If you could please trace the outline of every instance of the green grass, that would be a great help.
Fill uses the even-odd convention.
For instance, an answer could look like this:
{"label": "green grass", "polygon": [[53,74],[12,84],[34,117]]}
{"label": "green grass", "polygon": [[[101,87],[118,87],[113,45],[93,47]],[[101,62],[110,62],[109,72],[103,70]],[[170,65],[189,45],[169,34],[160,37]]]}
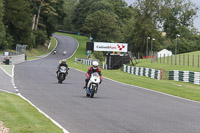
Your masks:
{"label": "green grass", "polygon": [[[40,113],[33,107],[27,102],[18,96],[13,94],[8,94],[0,91],[0,121],[3,121],[5,127],[10,128],[10,132],[13,133],[51,133],[49,132],[58,133],[62,133],[62,129],[58,127],[52,122],[42,114]],[[28,49],[27,54],[29,59],[33,59],[37,58],[34,56],[39,56],[44,55],[48,53],[55,48],[56,43],[55,42],[56,40],[54,39],[51,46],[48,51],[45,47],[39,45],[38,49],[34,49],[30,51]],[[12,71],[13,65],[0,65],[0,67],[1,67],[11,75],[12,75]],[[12,50],[6,50],[4,51],[15,52]],[[3,53],[3,51],[0,52]]]}
{"label": "green grass", "polygon": [[[120,70],[102,70],[103,77],[105,77],[121,82],[128,84],[142,87],[173,95],[197,101],[200,101],[200,86],[189,83],[180,82],[168,80],[157,80],[149,78],[142,76],[138,76],[126,73]],[[75,63],[73,58],[77,57],[86,58],[86,49],[85,51],[86,46],[86,42],[89,41],[87,37],[85,37],[61,33],[56,33],[69,36],[73,37],[77,40],[79,41],[79,47],[77,51],[73,57],[67,61],[68,65],[73,68],[86,72],[89,66],[84,65],[80,63]],[[138,61],[140,62],[137,66],[152,68],[158,69],[173,70],[190,70],[190,71],[195,70],[197,69],[183,69],[182,66],[173,66],[164,64],[156,63],[150,63],[150,59],[149,61],[143,60]]]}
{"label": "green grass", "polygon": [[40,45],[36,48],[30,49],[32,50],[28,50],[26,51],[27,59],[28,60],[30,60],[40,58],[40,56],[43,56],[47,54],[53,50],[55,48],[56,44],[56,40],[51,37],[51,45],[49,49],[48,50],[46,46],[42,46]]}
{"label": "green grass", "polygon": [[[172,65],[171,62],[171,56],[169,57],[165,57],[165,64],[162,62],[164,62],[164,58],[161,58],[161,62],[160,64],[160,59],[159,57],[158,62],[152,62],[151,64],[151,59],[145,60],[147,59],[143,59],[139,60],[139,63],[135,66],[142,67],[147,67],[157,69],[162,69],[167,71],[174,70],[191,71],[193,71],[200,72],[200,68],[198,68],[198,55],[200,55],[200,51],[195,51],[197,52],[193,52],[182,54],[178,54],[176,57],[177,57],[177,65],[175,65],[175,60],[175,56],[172,56]],[[184,59],[183,55],[185,56],[185,63],[183,63],[183,57]],[[193,54],[194,56],[194,68],[193,65]],[[188,63],[188,54],[189,56],[189,66]],[[180,57],[180,66],[179,63],[179,55]],[[200,61],[200,56],[199,59]],[[168,59],[168,64],[167,62]]]}
{"label": "green grass", "polygon": [[12,73],[13,65],[0,65],[0,67],[4,69],[11,77],[12,75]]}
{"label": "green grass", "polygon": [[0,121],[3,121],[5,127],[10,128],[10,133],[55,133],[62,133],[62,130],[55,125],[48,119],[43,115],[37,111],[34,107],[30,106],[30,104],[18,96],[14,95],[15,94],[10,94],[2,92],[0,92]]}

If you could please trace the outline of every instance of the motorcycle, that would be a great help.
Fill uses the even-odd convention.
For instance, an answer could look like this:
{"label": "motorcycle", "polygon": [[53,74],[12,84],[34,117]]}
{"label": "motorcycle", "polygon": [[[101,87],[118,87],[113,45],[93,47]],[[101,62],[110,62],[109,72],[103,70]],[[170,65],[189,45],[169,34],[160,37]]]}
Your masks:
{"label": "motorcycle", "polygon": [[56,54],[56,50],[54,50],[53,53]]}
{"label": "motorcycle", "polygon": [[64,51],[63,53],[64,57],[66,55],[66,51]]}
{"label": "motorcycle", "polygon": [[58,83],[62,83],[65,79],[66,77],[66,73],[68,73],[69,68],[64,67],[66,66],[61,66],[59,70],[57,78],[58,78]]}
{"label": "motorcycle", "polygon": [[86,90],[86,96],[92,98],[93,98],[95,93],[97,93],[98,87],[101,81],[100,78],[99,74],[96,72],[94,73],[92,73],[89,81],[85,90]]}

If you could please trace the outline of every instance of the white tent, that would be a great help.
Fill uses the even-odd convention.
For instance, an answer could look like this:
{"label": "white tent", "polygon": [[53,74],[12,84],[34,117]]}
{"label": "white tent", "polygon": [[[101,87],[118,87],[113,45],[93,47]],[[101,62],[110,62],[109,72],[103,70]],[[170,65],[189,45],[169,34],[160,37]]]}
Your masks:
{"label": "white tent", "polygon": [[163,57],[164,57],[165,54],[165,58],[167,56],[171,56],[172,54],[172,52],[166,49],[164,49],[162,50],[157,53],[158,57],[158,58]]}

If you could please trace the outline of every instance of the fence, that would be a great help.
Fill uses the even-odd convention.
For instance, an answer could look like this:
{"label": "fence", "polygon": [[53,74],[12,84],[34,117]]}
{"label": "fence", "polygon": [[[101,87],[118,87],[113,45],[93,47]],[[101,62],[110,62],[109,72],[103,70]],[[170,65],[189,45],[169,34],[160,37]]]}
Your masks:
{"label": "fence", "polygon": [[96,59],[87,59],[79,58],[75,57],[75,62],[81,62],[83,64],[88,65],[92,65],[92,62],[95,61],[99,61]]}
{"label": "fence", "polygon": [[153,61],[151,62],[155,62],[164,64],[173,65],[187,66],[194,67],[198,67],[199,69],[200,65],[200,55],[190,54],[186,54],[188,55],[184,54],[177,55],[175,56],[176,55],[168,56],[169,55],[164,55],[164,57],[158,58],[157,52],[156,54],[155,52],[154,57],[155,58],[149,59]]}
{"label": "fence", "polygon": [[[83,64],[88,65],[92,65],[92,62],[95,61],[99,61],[96,59],[87,59],[79,58],[75,57],[75,62],[81,62]],[[107,71],[107,64],[102,63],[104,64],[102,64],[102,69],[106,69]]]}
{"label": "fence", "polygon": [[169,80],[179,81],[188,82],[195,84],[200,85],[200,72],[185,71],[181,71],[176,70],[172,71],[169,71]]}
{"label": "fence", "polygon": [[25,54],[27,45],[23,45],[17,44],[16,47],[16,54]]}
{"label": "fence", "polygon": [[163,75],[162,70],[158,70],[149,68],[137,67],[125,65],[123,65],[123,71],[131,74],[143,76],[149,77],[151,78],[160,80],[163,79]]}

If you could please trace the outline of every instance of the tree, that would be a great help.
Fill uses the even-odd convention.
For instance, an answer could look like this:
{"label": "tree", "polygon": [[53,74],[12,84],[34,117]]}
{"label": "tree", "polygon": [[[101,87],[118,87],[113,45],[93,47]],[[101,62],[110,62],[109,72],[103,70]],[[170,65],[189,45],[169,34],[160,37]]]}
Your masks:
{"label": "tree", "polygon": [[36,30],[39,28],[40,29],[45,30],[46,34],[47,32],[48,37],[51,36],[52,33],[55,32],[56,28],[58,24],[58,21],[61,25],[63,22],[63,20],[65,15],[63,10],[63,6],[64,2],[63,0],[30,0],[31,8],[32,6],[33,10],[32,12],[35,16],[35,17],[33,25],[33,29]]}
{"label": "tree", "polygon": [[85,22],[82,29],[81,30],[86,33],[91,35],[94,39],[96,41],[115,42],[120,40],[120,27],[118,25],[117,16],[114,14],[104,10],[99,10],[101,11],[97,11],[92,14],[89,15],[85,20]]}
{"label": "tree", "polygon": [[177,33],[180,26],[191,27],[193,27],[193,21],[196,15],[198,8],[196,5],[189,0],[189,1],[187,0],[187,2],[184,0],[167,0],[169,1],[164,1],[164,4],[162,5],[162,9],[160,13],[163,19],[163,28],[166,33],[167,33],[167,37],[174,39],[175,38]]}
{"label": "tree", "polygon": [[3,6],[3,0],[0,0],[0,49],[5,47],[5,44],[3,44],[5,40],[5,36],[6,32],[5,34],[5,28],[3,22],[4,9]]}
{"label": "tree", "polygon": [[14,0],[16,1],[10,0],[6,0],[4,1],[5,5],[5,8],[4,23],[7,28],[7,34],[9,34],[13,37],[14,41],[14,44],[10,44],[12,48],[15,48],[15,45],[18,43],[23,44],[30,45],[29,43],[31,39],[31,34],[32,16],[30,6],[28,2],[23,0]]}
{"label": "tree", "polygon": [[[160,34],[159,30],[158,32],[160,18],[159,15],[159,0],[149,0],[151,1],[143,0],[137,0],[135,3],[133,9],[132,7],[133,12],[133,16],[128,20],[124,22],[123,29],[124,41],[128,43],[129,45],[129,49],[133,51],[131,52],[138,52],[145,53],[146,49],[146,41],[147,37],[156,38],[157,38],[154,44],[154,50],[156,50],[158,43],[157,39],[159,38]],[[150,49],[150,44],[149,47],[148,49]]]}
{"label": "tree", "polygon": [[128,7],[126,2],[123,0],[108,0],[108,2],[112,5],[113,11],[119,18],[120,23],[123,23],[124,20],[130,18],[132,14],[131,9],[130,11],[130,7]]}
{"label": "tree", "polygon": [[74,11],[77,4],[77,0],[65,0],[63,8],[65,16],[63,22],[63,24],[61,24],[60,23],[59,28],[62,29],[70,31],[74,31],[74,24],[72,22]]}
{"label": "tree", "polygon": [[101,10],[105,10],[109,12],[113,12],[114,11],[113,8],[112,4],[111,4],[106,0],[79,0],[79,2],[75,8],[72,21],[74,24],[76,29],[79,30],[81,29],[84,23],[87,16],[97,11]]}

